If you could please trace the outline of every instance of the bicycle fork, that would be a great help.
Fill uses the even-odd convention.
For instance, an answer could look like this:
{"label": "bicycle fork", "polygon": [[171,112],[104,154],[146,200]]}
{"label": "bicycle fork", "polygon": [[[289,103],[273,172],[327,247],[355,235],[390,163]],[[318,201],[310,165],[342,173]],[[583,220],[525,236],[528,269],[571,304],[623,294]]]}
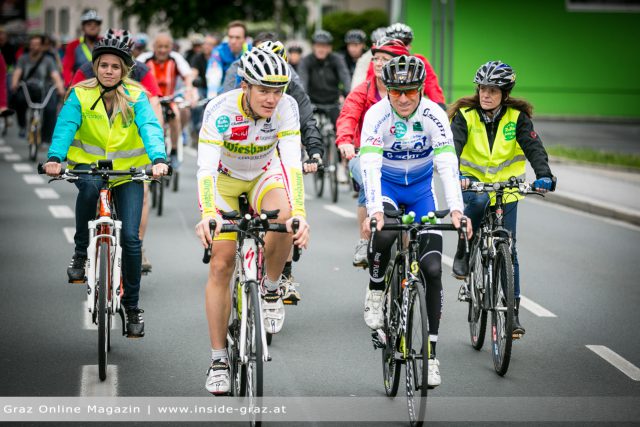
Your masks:
{"label": "bicycle fork", "polygon": [[[102,239],[109,239],[110,243],[113,281],[112,282],[112,293],[111,298],[114,312],[109,314],[114,314],[120,310],[120,303],[122,294],[121,283],[121,273],[122,251],[120,243],[120,236],[122,225],[121,221],[114,220],[109,217],[103,216],[96,220],[89,221],[89,244],[87,254],[87,306],[89,313],[93,314],[95,308],[95,294],[98,264],[97,259],[98,241]],[[107,234],[97,234],[97,230],[100,225],[104,225],[115,230],[115,235]]]}

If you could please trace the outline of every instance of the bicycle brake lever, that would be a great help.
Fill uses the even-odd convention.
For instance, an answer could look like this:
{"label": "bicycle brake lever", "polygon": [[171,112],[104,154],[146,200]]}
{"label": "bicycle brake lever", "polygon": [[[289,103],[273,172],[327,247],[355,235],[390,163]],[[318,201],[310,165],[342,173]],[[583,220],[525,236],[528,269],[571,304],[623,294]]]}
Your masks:
{"label": "bicycle brake lever", "polygon": [[[301,249],[298,246],[294,244],[293,251],[292,260],[295,262],[299,261]],[[295,219],[293,219],[291,227],[294,234],[298,232],[299,226],[299,221],[296,217]]]}
{"label": "bicycle brake lever", "polygon": [[[210,261],[212,254],[212,244],[209,244],[207,248],[204,251],[203,260],[202,258],[203,263],[208,264]],[[215,220],[210,220],[209,223],[209,231],[212,235],[212,238],[216,227],[216,223]]]}

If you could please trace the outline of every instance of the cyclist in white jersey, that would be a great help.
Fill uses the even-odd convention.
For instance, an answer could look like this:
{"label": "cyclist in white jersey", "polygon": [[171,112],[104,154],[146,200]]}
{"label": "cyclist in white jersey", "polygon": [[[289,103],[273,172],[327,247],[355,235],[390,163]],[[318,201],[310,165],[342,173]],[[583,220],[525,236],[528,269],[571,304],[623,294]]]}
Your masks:
{"label": "cyclist in white jersey", "polygon": [[205,247],[210,243],[209,220],[215,219],[216,227],[209,273],[205,294],[207,315],[212,349],[212,362],[207,374],[206,389],[213,394],[228,394],[230,383],[226,339],[228,320],[231,308],[228,284],[233,272],[236,242],[234,233],[219,233],[223,222],[219,211],[238,210],[238,196],[246,191],[251,206],[255,211],[279,209],[278,223],[286,223],[289,232],[294,218],[299,219],[300,227],[296,234],[268,233],[265,239],[265,255],[266,275],[261,285],[264,324],[268,332],[275,334],[282,328],[284,313],[279,280],[292,243],[305,248],[309,237],[309,228],[305,220],[304,193],[302,174],[300,128],[296,100],[283,93],[290,79],[290,72],[287,63],[273,51],[256,47],[242,56],[239,72],[243,79],[241,88],[227,92],[210,101],[206,108],[199,137],[198,160],[198,176],[199,197],[202,219],[196,226],[196,233]]}
{"label": "cyclist in white jersey", "polygon": [[[406,212],[414,211],[417,219],[437,209],[438,205],[433,189],[433,169],[435,165],[443,183],[446,201],[451,213],[452,223],[459,228],[464,208],[459,182],[458,163],[451,131],[446,113],[438,105],[421,95],[425,76],[424,64],[416,57],[403,55],[390,60],[382,69],[382,79],[387,89],[387,97],[372,106],[365,115],[360,148],[361,166],[368,216],[363,225],[365,233],[369,235],[370,217],[376,218],[379,231],[386,222],[397,221],[384,215],[384,209],[397,210],[403,204]],[[420,235],[420,268],[426,280],[426,302],[429,325],[429,338],[432,348],[428,377],[429,387],[440,385],[439,361],[434,357],[443,300],[441,273],[442,234],[439,230]],[[384,277],[391,254],[391,249],[397,232],[377,232],[372,243],[372,252],[369,256],[369,285],[366,296],[364,314],[366,324],[374,330],[383,327],[382,305],[385,289]],[[469,224],[466,229],[471,232]]]}

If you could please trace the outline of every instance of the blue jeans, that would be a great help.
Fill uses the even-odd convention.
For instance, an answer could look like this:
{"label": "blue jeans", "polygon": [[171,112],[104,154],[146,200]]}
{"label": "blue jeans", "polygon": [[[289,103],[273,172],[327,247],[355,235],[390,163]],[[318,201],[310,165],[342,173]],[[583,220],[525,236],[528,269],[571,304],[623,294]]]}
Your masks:
{"label": "blue jeans", "polygon": [[356,156],[350,160],[349,159],[348,165],[351,176],[358,185],[359,189],[358,200],[358,206],[366,206],[366,198],[362,178],[362,173],[360,167],[360,156]]}
{"label": "blue jeans", "polygon": [[[144,191],[142,182],[129,182],[112,188],[112,195],[115,203],[118,219],[122,221],[121,242],[123,252],[122,259],[122,273],[124,289],[122,304],[126,307],[136,307],[138,303],[141,274],[141,250],[142,244],[139,238],[139,229],[141,218]],[[86,256],[89,239],[88,222],[96,218],[96,207],[102,182],[100,178],[81,175],[79,180],[75,184],[79,191],[76,201],[75,215],[76,219],[75,248],[76,255]],[[78,165],[85,170],[85,165]]]}
{"label": "blue jeans", "polygon": [[[513,202],[504,205],[504,227],[511,232],[513,240],[512,249],[514,273],[514,292],[515,298],[520,298],[519,268],[519,264],[516,246],[517,239],[516,238],[517,212],[518,202]],[[465,209],[464,213],[472,222],[474,235],[475,235],[484,215],[485,210],[489,204],[489,195],[484,193],[463,192],[463,200],[465,204]]]}

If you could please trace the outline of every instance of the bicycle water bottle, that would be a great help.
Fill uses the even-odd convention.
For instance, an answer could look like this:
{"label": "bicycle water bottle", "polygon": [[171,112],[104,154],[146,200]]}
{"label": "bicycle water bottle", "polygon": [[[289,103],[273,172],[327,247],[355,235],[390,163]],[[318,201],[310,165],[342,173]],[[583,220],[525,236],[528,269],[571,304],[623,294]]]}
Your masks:
{"label": "bicycle water bottle", "polygon": [[402,216],[402,223],[405,224],[411,224],[414,222],[415,218],[415,213],[414,211],[410,211],[409,213]]}
{"label": "bicycle water bottle", "polygon": [[437,220],[435,215],[433,211],[430,211],[428,214],[421,217],[421,222],[424,224],[428,223],[432,224],[436,224]]}

